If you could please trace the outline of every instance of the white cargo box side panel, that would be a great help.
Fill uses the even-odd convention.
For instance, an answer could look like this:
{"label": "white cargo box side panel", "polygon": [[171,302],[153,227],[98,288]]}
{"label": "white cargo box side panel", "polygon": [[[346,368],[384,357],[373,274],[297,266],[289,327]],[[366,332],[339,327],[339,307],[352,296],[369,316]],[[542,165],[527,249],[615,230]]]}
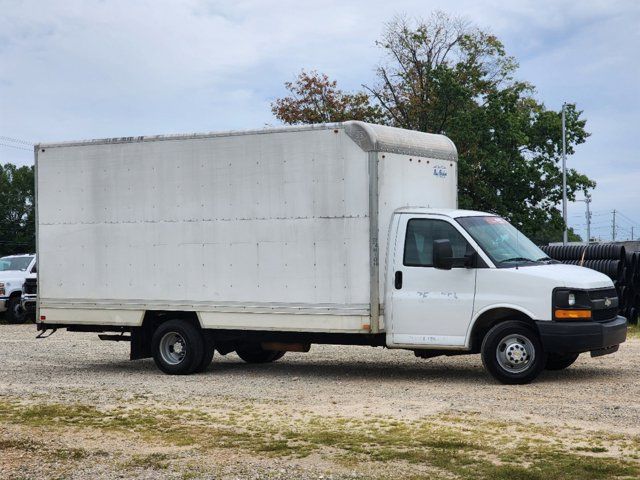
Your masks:
{"label": "white cargo box side panel", "polygon": [[403,207],[457,208],[457,160],[432,158],[421,156],[390,153],[379,154],[378,166],[379,188],[379,237],[381,262],[385,261],[389,241],[388,237],[390,224],[394,211]]}
{"label": "white cargo box side panel", "polygon": [[[369,191],[367,154],[340,129],[321,129],[119,142],[99,142],[62,146],[44,146],[38,153],[38,204],[39,288],[42,313],[55,309],[184,309],[208,312],[298,313],[303,326],[288,320],[288,329],[321,330],[360,329],[369,312]],[[307,324],[319,321],[313,314],[350,316],[351,322],[337,321],[337,326]],[[224,323],[225,328],[243,328],[241,315],[235,324],[230,316]],[[69,318],[68,322],[83,323],[83,318]],[[269,320],[265,315],[260,317],[267,329]],[[94,315],[87,322],[98,323]]]}

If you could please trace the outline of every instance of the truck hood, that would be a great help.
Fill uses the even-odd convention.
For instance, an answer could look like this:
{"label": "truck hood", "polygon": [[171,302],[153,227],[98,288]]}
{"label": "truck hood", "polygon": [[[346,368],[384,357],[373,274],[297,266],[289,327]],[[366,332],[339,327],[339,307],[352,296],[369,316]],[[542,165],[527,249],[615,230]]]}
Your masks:
{"label": "truck hood", "polygon": [[27,276],[27,272],[18,270],[7,270],[5,271],[0,271],[0,282],[5,282],[15,280],[23,279]]}
{"label": "truck hood", "polygon": [[527,275],[541,279],[547,279],[560,286],[579,289],[592,289],[613,287],[613,282],[609,277],[601,273],[591,269],[574,265],[558,264],[544,264],[546,265],[526,266],[520,266],[518,270],[520,274]]}

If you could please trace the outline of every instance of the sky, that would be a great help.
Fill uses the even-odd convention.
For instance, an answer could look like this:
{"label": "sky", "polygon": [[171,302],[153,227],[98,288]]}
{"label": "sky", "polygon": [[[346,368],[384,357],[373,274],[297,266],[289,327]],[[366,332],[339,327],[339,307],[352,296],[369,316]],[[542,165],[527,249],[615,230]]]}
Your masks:
{"label": "sky", "polygon": [[[640,235],[640,158],[638,153],[640,101],[640,2],[633,0],[580,1],[542,0],[533,1],[461,0],[351,1],[345,0],[297,1],[117,0],[0,0],[0,163],[31,164],[33,155],[29,143],[81,139],[258,128],[279,123],[270,112],[271,101],[286,94],[283,83],[294,78],[302,68],[326,73],[345,90],[356,90],[374,82],[374,67],[384,59],[375,42],[395,15],[426,19],[436,8],[463,17],[480,28],[494,32],[520,64],[516,77],[533,83],[537,89],[535,97],[551,109],[559,110],[563,102],[575,103],[584,114],[591,137],[568,158],[568,166],[588,175],[599,184],[592,193],[592,235],[611,239],[612,210],[617,210],[617,239]],[[584,202],[569,203],[569,225],[585,236]]]}

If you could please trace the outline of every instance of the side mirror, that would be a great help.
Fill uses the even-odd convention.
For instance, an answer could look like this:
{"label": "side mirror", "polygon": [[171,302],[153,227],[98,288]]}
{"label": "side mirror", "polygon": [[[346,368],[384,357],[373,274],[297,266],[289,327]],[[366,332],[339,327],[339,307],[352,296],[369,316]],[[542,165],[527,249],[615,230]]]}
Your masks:
{"label": "side mirror", "polygon": [[439,240],[434,240],[433,245],[433,259],[434,267],[438,269],[449,270],[453,267],[453,253],[450,241],[447,239],[441,239]]}

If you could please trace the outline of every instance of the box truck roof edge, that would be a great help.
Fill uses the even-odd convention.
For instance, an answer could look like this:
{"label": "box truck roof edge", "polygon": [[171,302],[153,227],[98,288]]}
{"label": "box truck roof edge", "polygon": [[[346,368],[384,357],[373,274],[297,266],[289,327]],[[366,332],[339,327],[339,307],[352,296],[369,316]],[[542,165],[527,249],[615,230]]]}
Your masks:
{"label": "box truck roof edge", "polygon": [[62,147],[125,143],[165,141],[209,138],[280,133],[290,133],[314,130],[344,129],[349,136],[365,151],[396,153],[410,155],[418,155],[430,158],[453,161],[457,161],[457,150],[453,142],[447,136],[408,130],[358,121],[347,121],[345,122],[295,126],[273,127],[248,130],[234,130],[215,132],[123,137],[57,142],[48,143],[44,142],[36,145],[35,149]]}

